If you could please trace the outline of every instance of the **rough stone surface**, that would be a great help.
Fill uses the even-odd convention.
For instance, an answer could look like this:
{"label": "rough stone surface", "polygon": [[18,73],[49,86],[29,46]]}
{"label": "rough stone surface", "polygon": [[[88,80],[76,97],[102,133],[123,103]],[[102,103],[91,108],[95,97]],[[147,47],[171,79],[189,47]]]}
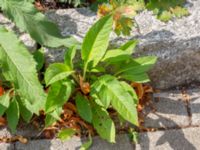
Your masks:
{"label": "rough stone surface", "polygon": [[[27,144],[25,145],[18,142],[16,144],[16,150],[55,150],[76,150],[80,148],[81,146],[85,141],[81,141],[81,139],[79,138],[72,138],[72,139],[65,142],[61,142],[63,141],[57,139],[51,140],[39,140],[31,141]],[[119,135],[117,138],[117,143],[115,144],[110,144],[102,140],[97,137],[93,139],[93,144],[91,148],[91,150],[133,150],[133,145],[130,143],[128,138],[127,135]]]}
{"label": "rough stone surface", "polygon": [[172,130],[160,131],[144,133],[141,133],[139,137],[139,144],[136,145],[136,149],[139,150],[195,150],[199,149],[200,143],[200,128],[187,128],[185,129],[180,129]]}
{"label": "rough stone surface", "polygon": [[[200,72],[198,67],[200,66],[200,6],[200,0],[188,0],[188,3],[186,5],[189,10],[191,14],[190,16],[177,19],[164,23],[158,20],[153,16],[151,12],[144,11],[135,18],[136,21],[139,26],[139,31],[133,31],[130,37],[116,37],[114,34],[112,37],[112,43],[118,44],[131,39],[138,38],[140,42],[137,49],[137,55],[155,55],[159,57],[158,63],[156,65],[150,73],[151,78],[153,83],[155,87],[165,89],[174,86],[188,83],[194,81],[200,81]],[[82,8],[80,9],[72,9],[52,11],[48,12],[47,15],[49,18],[58,24],[60,28],[63,35],[72,35],[81,41],[89,28],[95,21],[97,17],[96,17],[95,13],[86,8]],[[47,62],[49,62],[62,60],[64,50],[62,49],[54,51],[53,49],[46,49]],[[25,43],[29,48],[34,49],[36,44],[30,38],[27,34],[20,34],[20,37]],[[0,14],[0,23],[11,29],[15,26],[11,23]]]}
{"label": "rough stone surface", "polygon": [[189,96],[189,106],[191,114],[191,124],[194,125],[200,125],[200,89],[195,89],[191,90],[188,90],[187,92]]}
{"label": "rough stone surface", "polygon": [[[61,34],[64,36],[70,35],[74,36],[77,40],[81,42],[89,28],[90,28],[97,19],[97,17],[94,12],[91,11],[87,8],[82,8],[78,9],[62,9],[54,11],[50,11],[46,13],[46,15],[47,17],[58,25],[61,31]],[[45,51],[48,64],[49,62],[62,61],[63,59],[65,49],[52,49],[47,48]]]}
{"label": "rough stone surface", "polygon": [[[154,94],[154,99],[152,104],[144,110],[144,114],[146,115],[144,122],[144,127],[151,128],[169,128],[183,126],[188,126],[189,124],[189,119],[187,110],[185,105],[183,101],[182,100],[181,94],[182,93],[173,91],[174,92],[170,92]],[[154,109],[149,109],[152,108],[153,105]]]}

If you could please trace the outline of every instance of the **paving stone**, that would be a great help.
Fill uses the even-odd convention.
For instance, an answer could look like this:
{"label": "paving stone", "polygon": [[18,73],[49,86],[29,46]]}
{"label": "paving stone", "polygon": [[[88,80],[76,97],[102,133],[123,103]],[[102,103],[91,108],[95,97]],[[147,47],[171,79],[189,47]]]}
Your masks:
{"label": "paving stone", "polygon": [[14,150],[14,144],[6,143],[0,143],[0,150]]}
{"label": "paving stone", "polygon": [[73,150],[78,149],[81,145],[82,142],[81,141],[79,138],[74,138],[66,142],[62,142],[62,141],[57,139],[51,140],[33,140],[28,142],[28,144],[22,144],[18,142],[17,141],[15,148],[16,146],[16,150]]}
{"label": "paving stone", "polygon": [[[76,137],[75,137],[70,140],[63,142],[62,141],[57,139],[49,140],[41,140],[29,141],[29,143],[27,144],[22,144],[18,142],[16,144],[16,150],[76,150],[80,148],[80,146],[86,141],[81,141],[81,139]],[[93,144],[91,148],[91,150],[133,150],[133,145],[131,144],[127,135],[119,135],[117,138],[117,143],[115,144],[110,144],[103,140],[99,139],[99,137],[95,137],[93,140]]]}
{"label": "paving stone", "polygon": [[165,128],[181,126],[185,126],[189,125],[189,119],[187,110],[185,104],[181,99],[182,97],[180,92],[175,91],[171,91],[171,92],[162,93],[154,94],[153,104],[150,105],[153,106],[156,111],[153,111],[150,106],[146,108],[143,112],[145,113],[143,114],[147,114],[144,121],[144,125],[145,127],[156,128]]}
{"label": "paving stone", "polygon": [[187,90],[187,92],[189,95],[190,100],[189,103],[190,110],[192,117],[191,119],[192,125],[200,125],[200,89],[194,89],[190,90]]}
{"label": "paving stone", "polygon": [[24,124],[23,126],[17,129],[16,135],[21,135],[27,138],[38,138],[41,134],[41,130],[36,129],[35,127],[29,124]]}
{"label": "paving stone", "polygon": [[100,139],[99,137],[94,139],[93,143],[93,147],[92,145],[91,150],[133,150],[134,148],[134,146],[135,145],[131,144],[129,137],[126,135],[118,135],[116,140],[116,144],[111,144],[105,141]]}
{"label": "paving stone", "polygon": [[151,132],[145,133],[141,133],[139,137],[139,144],[136,145],[136,150],[196,150],[200,149],[200,128],[184,128],[186,129],[181,129],[161,131]]}
{"label": "paving stone", "polygon": [[38,130],[31,125],[29,124],[27,124],[18,128],[15,134],[12,134],[8,128],[6,127],[0,128],[0,137],[11,137],[15,135],[20,135],[27,138],[36,138],[40,136],[41,131]]}

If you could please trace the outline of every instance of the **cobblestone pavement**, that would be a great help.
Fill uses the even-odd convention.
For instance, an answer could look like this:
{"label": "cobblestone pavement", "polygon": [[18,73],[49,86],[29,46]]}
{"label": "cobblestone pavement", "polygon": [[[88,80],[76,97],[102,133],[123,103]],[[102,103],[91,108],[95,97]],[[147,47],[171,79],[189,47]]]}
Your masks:
{"label": "cobblestone pavement", "polygon": [[[100,139],[99,137],[95,137],[93,140],[92,150],[153,150],[196,150],[200,149],[200,89],[189,89],[191,90],[179,91],[170,91],[162,92],[154,94],[153,102],[144,110],[145,117],[145,121],[144,126],[150,131],[139,133],[139,144],[132,144],[129,139],[127,135],[118,135],[116,144],[110,144],[105,141]],[[16,133],[32,139],[32,140],[29,140],[28,144],[22,144],[18,142],[10,144],[8,143],[0,143],[0,150],[76,150],[80,148],[81,144],[85,142],[79,138],[75,137],[68,141],[64,142],[57,139],[50,140],[38,139],[33,140],[33,139],[39,132],[35,131],[34,133],[29,127],[26,129],[20,130]],[[0,132],[0,136],[11,136],[10,132],[3,128]]]}

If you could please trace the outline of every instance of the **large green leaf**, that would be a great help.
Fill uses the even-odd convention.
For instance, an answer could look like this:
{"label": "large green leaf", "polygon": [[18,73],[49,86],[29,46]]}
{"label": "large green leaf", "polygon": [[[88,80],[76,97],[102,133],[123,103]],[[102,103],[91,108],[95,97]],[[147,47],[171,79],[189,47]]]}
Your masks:
{"label": "large green leaf", "polygon": [[30,34],[32,38],[42,45],[48,46],[50,47],[69,46],[73,45],[77,43],[75,39],[71,38],[64,38],[62,37],[58,28],[55,24],[51,22],[41,13],[36,9],[32,3],[22,0],[0,0],[0,7],[1,5],[3,11],[9,19],[10,19],[15,22],[15,23],[22,31],[26,31]]}
{"label": "large green leaf", "polygon": [[118,62],[122,61],[127,60],[132,57],[131,56],[129,53],[129,52],[124,51],[120,49],[115,49],[113,50],[108,50],[105,55],[101,61],[104,62],[105,62],[109,64]]}
{"label": "large green leaf", "polygon": [[135,48],[138,42],[137,40],[132,40],[127,42],[119,48],[118,49],[108,50],[105,55],[102,59],[101,61],[111,64],[111,63],[115,64],[117,62],[128,60],[131,58],[131,54],[134,52],[134,48]]}
{"label": "large green leaf", "polygon": [[92,123],[94,127],[97,131],[98,133],[101,137],[101,138],[105,139],[110,142],[113,143],[115,143],[115,126],[107,111],[103,108],[95,104],[94,103],[92,110],[93,114],[93,118]]}
{"label": "large green leaf", "polygon": [[[104,86],[106,89],[106,93],[110,99],[111,103],[113,107],[123,118],[132,123],[136,125],[138,125],[138,120],[136,108],[132,97],[127,90],[124,89],[124,88],[116,78],[112,76],[108,75],[103,75],[105,76],[101,76],[92,86],[92,88],[96,88],[95,87],[94,85],[99,84],[100,87]],[[101,100],[102,100],[100,96],[99,98]]]}
{"label": "large green leaf", "polygon": [[19,110],[19,106],[17,101],[15,97],[14,97],[11,102],[9,107],[6,112],[7,122],[8,120],[8,125],[11,130],[12,133],[15,133],[16,129],[19,119],[20,112]]}
{"label": "large green leaf", "polygon": [[38,72],[39,71],[40,71],[44,65],[45,61],[45,58],[44,53],[42,48],[38,50],[33,53],[33,56],[37,64],[36,68]]}
{"label": "large green leaf", "polygon": [[138,43],[138,41],[136,40],[131,40],[125,43],[125,44],[120,47],[120,49],[130,54],[131,55],[134,51],[135,48]]}
{"label": "large green leaf", "polygon": [[121,75],[120,76],[121,79],[125,79],[129,81],[140,83],[145,83],[150,81],[149,77],[147,73],[134,74],[134,72],[129,71],[131,72],[126,72]]}
{"label": "large green leaf", "polygon": [[74,46],[70,47],[67,51],[66,49],[64,60],[64,62],[72,71],[73,69],[73,60],[75,56],[76,52],[76,46]]}
{"label": "large green leaf", "polygon": [[10,95],[9,97],[10,93],[10,90],[8,93],[7,91],[4,95],[0,96],[0,115],[1,117],[9,106],[10,102]]}
{"label": "large green leaf", "polygon": [[27,121],[25,122],[29,123],[33,115],[33,113],[34,111],[27,105],[26,100],[23,99],[19,97],[16,97],[18,101],[20,112],[20,114],[24,121]]}
{"label": "large green leaf", "polygon": [[65,81],[60,81],[56,82],[53,84],[52,84],[48,93],[47,99],[45,107],[46,113],[48,113],[56,109],[57,108],[62,107],[63,104],[68,101],[69,98],[71,94],[73,89],[73,85],[71,81],[69,80]]}
{"label": "large green leaf", "polygon": [[129,85],[129,84],[123,81],[120,82],[120,83],[125,90],[132,96],[133,100],[136,105],[138,104],[139,100],[135,91],[134,92],[134,88]]}
{"label": "large green leaf", "polygon": [[96,82],[92,85],[91,96],[95,99],[96,103],[99,103],[97,104],[103,106],[106,110],[109,107],[112,97],[109,93],[109,91],[108,91],[106,86],[102,84],[104,83],[100,81],[98,83],[98,81]]}
{"label": "large green leaf", "polygon": [[77,110],[79,114],[81,117],[82,118],[88,122],[90,122],[91,124],[92,118],[92,112],[91,107],[89,102],[83,95],[79,94],[78,94],[75,99]]}
{"label": "large green leaf", "polygon": [[64,79],[68,76],[72,74],[75,71],[70,70],[72,69],[70,68],[66,65],[61,63],[53,63],[55,64],[51,64],[47,69],[45,73],[45,79],[46,85],[49,85],[58,81]]}
{"label": "large green leaf", "polygon": [[[31,55],[22,43],[18,41],[17,37],[11,32],[9,32],[5,29],[0,26],[0,58],[2,65],[2,67],[3,75],[13,83],[19,94],[21,96],[25,99],[28,100],[32,107],[34,107],[35,113],[38,113],[39,109],[43,108],[45,102],[46,96],[40,83],[37,76],[36,69],[36,64],[32,56]],[[9,42],[7,41],[13,41],[11,42],[7,43]]]}
{"label": "large green leaf", "polygon": [[104,55],[108,46],[109,42],[109,36],[112,30],[112,18],[110,15],[102,18],[93,25],[88,32],[85,37],[82,46],[82,52],[81,50],[82,56],[83,61],[84,59],[85,71],[86,71],[88,64],[88,63],[92,63],[93,68],[101,59]]}
{"label": "large green leaf", "polygon": [[157,59],[157,57],[153,56],[147,56],[145,57],[141,57],[136,59],[132,59],[132,60],[125,64],[122,64],[120,67],[120,68],[116,74],[116,75],[123,74],[121,73],[126,74],[132,74],[134,75],[146,73],[155,63]]}
{"label": "large green leaf", "polygon": [[[37,113],[39,116],[38,108],[40,108],[36,106],[31,104],[30,102],[23,97],[22,96],[18,97],[17,95],[17,98],[19,105],[21,111],[20,112],[23,119],[27,122],[29,122],[29,121],[34,113]],[[44,109],[45,101],[42,103],[42,105],[41,109],[43,110]],[[27,114],[24,114],[25,113]]]}
{"label": "large green leaf", "polygon": [[118,71],[115,75],[119,75],[119,77],[130,81],[141,83],[149,82],[150,80],[147,74],[148,71],[152,68],[155,63],[157,59],[155,56],[145,56],[147,57],[136,58],[138,59],[133,59],[127,63],[121,65],[119,70]]}

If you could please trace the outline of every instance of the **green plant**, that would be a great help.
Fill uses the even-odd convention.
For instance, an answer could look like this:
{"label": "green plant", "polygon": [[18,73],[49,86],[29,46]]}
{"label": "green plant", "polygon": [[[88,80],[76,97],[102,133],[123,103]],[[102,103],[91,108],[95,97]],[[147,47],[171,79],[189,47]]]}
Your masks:
{"label": "green plant", "polygon": [[[19,41],[17,36],[14,33],[7,30],[2,26],[0,26],[0,80],[2,85],[8,89],[4,95],[0,97],[0,116],[6,114],[9,126],[14,133],[18,123],[20,115],[28,123],[34,114],[39,114],[39,110],[44,109],[46,99],[46,95],[41,84],[38,79],[37,69],[39,71],[43,65],[44,61],[41,51],[36,51],[34,54],[34,58],[25,46]],[[55,47],[63,46],[70,47],[74,43],[78,43],[72,38],[66,38],[62,37],[58,28],[55,24],[51,22],[41,13],[37,11],[32,3],[35,0],[0,0],[0,7],[8,18],[13,21],[18,28],[22,31],[28,32],[32,38],[42,46]]]}
{"label": "green plant", "polygon": [[[2,26],[0,26],[0,83],[5,89],[5,94],[0,97],[0,116],[7,115],[8,124],[12,132],[15,132],[20,116],[28,123],[34,114],[39,114],[39,110],[45,110],[46,116],[45,121],[47,127],[59,119],[62,112],[62,106],[69,100],[75,103],[81,118],[94,126],[101,137],[111,142],[115,142],[115,128],[114,123],[109,115],[109,110],[113,109],[118,113],[119,117],[136,125],[138,124],[136,107],[138,100],[134,90],[129,84],[129,82],[149,82],[147,72],[157,60],[154,56],[149,56],[138,58],[132,58],[133,50],[138,41],[130,41],[116,49],[107,50],[109,43],[109,36],[114,22],[115,31],[118,35],[122,33],[126,35],[130,33],[131,27],[134,23],[131,18],[137,14],[142,9],[147,8],[155,13],[160,20],[167,21],[173,17],[180,17],[188,14],[187,10],[183,7],[185,0],[172,1],[148,0],[150,1],[136,0],[113,0],[108,4],[104,4],[100,7],[99,12],[102,17],[89,31],[84,39],[82,46],[81,51],[76,49],[79,45],[72,37],[62,37],[59,30],[55,24],[51,22],[40,12],[33,5],[34,0],[0,0],[0,7],[3,12],[21,31],[29,33],[34,40],[42,46],[53,47],[65,46],[70,48],[66,51],[64,63],[55,63],[50,65],[46,71],[45,76],[46,85],[50,87],[47,95],[38,79],[37,72],[43,67],[44,61],[44,57],[41,49],[37,51],[32,55],[24,45],[19,41],[17,36],[12,32],[7,30]],[[64,138],[67,133],[69,138],[75,132],[68,130],[59,135]],[[82,59],[74,61],[75,56],[79,56],[81,54]],[[91,140],[85,144],[85,149],[91,144]],[[80,1],[72,1],[76,6]],[[97,0],[96,3],[101,3],[105,0]]]}
{"label": "green plant", "polygon": [[1,96],[0,98],[1,116],[6,112],[9,127],[11,128],[12,132],[14,132],[18,122],[20,114],[24,120],[28,122],[31,118],[34,113],[38,114],[40,109],[44,108],[45,100],[46,100],[46,96],[40,83],[37,76],[36,65],[32,55],[28,51],[26,47],[20,42],[15,34],[11,32],[0,26],[0,67],[1,75],[0,79],[1,83],[10,83],[4,86],[9,89],[5,95]]}
{"label": "green plant", "polygon": [[[114,123],[110,117],[108,110],[113,109],[117,112],[120,117],[137,126],[138,124],[138,119],[136,107],[138,102],[137,96],[133,88],[125,81],[144,82],[150,81],[146,72],[151,68],[156,61],[156,57],[152,56],[148,56],[139,58],[132,58],[133,50],[137,43],[137,41],[129,41],[117,49],[107,50],[109,43],[109,37],[112,30],[113,21],[111,15],[104,16],[90,28],[84,39],[81,50],[82,51],[76,50],[75,45],[66,51],[64,63],[56,63],[49,65],[45,73],[45,79],[46,85],[50,87],[45,106],[46,118],[46,126],[50,125],[58,119],[60,115],[62,107],[69,100],[75,103],[80,117],[87,122],[92,124],[102,138],[110,142],[115,142],[115,127]],[[77,53],[81,53],[81,60],[73,61]]]}

